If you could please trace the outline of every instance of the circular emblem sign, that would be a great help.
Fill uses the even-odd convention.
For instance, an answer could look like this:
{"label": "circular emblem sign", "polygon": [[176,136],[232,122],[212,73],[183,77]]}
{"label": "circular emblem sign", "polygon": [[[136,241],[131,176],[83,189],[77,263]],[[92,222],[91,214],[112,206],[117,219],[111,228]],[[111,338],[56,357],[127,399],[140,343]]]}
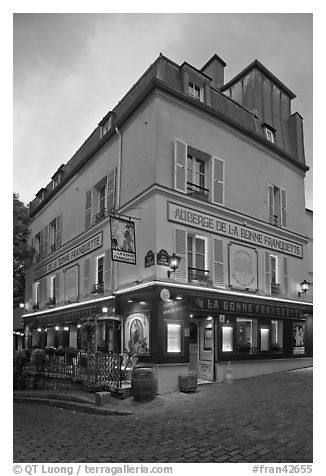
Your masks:
{"label": "circular emblem sign", "polygon": [[166,301],[170,299],[170,293],[168,289],[165,288],[161,290],[160,295],[160,296],[163,301]]}

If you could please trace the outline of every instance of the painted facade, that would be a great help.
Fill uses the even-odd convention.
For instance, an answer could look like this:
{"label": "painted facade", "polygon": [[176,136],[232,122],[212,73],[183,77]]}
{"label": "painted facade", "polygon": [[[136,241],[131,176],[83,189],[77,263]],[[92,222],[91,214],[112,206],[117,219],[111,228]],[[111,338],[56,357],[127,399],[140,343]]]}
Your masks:
{"label": "painted facade", "polygon": [[[32,243],[35,254],[26,276],[25,340],[28,346],[61,345],[80,346],[79,325],[87,319],[96,319],[98,327],[98,350],[139,353],[142,361],[151,363],[158,369],[158,393],[177,390],[179,375],[190,369],[197,370],[201,379],[223,381],[227,361],[232,361],[234,378],[311,365],[312,349],[312,287],[299,297],[300,284],[304,279],[312,284],[312,213],[305,210],[304,178],[308,169],[304,157],[302,119],[297,113],[291,114],[291,104],[294,94],[256,60],[227,84],[223,83],[225,63],[216,55],[200,70],[185,63],[180,66],[160,55],[122,100],[102,121],[68,163],[58,169],[47,186],[40,190],[30,206]],[[176,273],[169,273],[168,258],[173,252],[182,259]],[[113,218],[120,220],[122,233],[113,224]],[[118,255],[129,262],[114,261]]]}

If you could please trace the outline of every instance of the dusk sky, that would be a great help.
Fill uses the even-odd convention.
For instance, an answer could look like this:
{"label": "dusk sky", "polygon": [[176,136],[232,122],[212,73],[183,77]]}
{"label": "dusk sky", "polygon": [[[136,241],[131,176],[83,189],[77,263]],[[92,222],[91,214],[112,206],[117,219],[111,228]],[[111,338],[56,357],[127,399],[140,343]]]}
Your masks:
{"label": "dusk sky", "polygon": [[[312,14],[297,13],[233,14],[212,13],[160,14],[152,13],[126,14],[103,13],[97,14],[59,13],[45,14],[29,13],[25,14],[15,13],[14,21],[14,190],[26,204],[34,198],[36,192],[47,184],[58,167],[69,160],[107,112],[111,110],[161,52],[169,58],[179,64],[186,61],[200,69],[213,54],[217,53],[227,64],[225,71],[225,81],[229,80],[255,59],[259,60],[290,89],[296,94],[297,98],[292,101],[292,112],[298,111],[304,120],[305,148],[307,165],[312,166],[313,89]],[[312,209],[312,167],[306,177],[306,206]]]}

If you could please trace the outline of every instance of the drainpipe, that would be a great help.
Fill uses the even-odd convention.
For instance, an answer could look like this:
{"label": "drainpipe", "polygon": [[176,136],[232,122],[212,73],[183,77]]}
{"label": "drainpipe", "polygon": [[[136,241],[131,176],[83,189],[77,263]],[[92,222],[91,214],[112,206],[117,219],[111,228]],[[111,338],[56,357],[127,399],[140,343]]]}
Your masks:
{"label": "drainpipe", "polygon": [[[121,179],[121,175],[122,153],[122,135],[118,127],[117,126],[115,130],[119,138],[119,142],[118,163],[117,171],[116,184],[116,192],[115,205],[115,209],[118,210],[120,206],[120,201]],[[114,284],[113,289],[114,293],[117,290],[118,286],[118,264],[119,263],[115,262],[111,269],[114,271],[114,275],[113,284]]]}
{"label": "drainpipe", "polygon": [[117,175],[116,184],[117,182],[116,191],[116,198],[115,203],[116,201],[116,207],[114,208],[118,209],[120,205],[120,197],[121,177],[121,173],[122,153],[122,135],[118,127],[117,126],[115,130],[119,138],[119,145],[118,162]]}

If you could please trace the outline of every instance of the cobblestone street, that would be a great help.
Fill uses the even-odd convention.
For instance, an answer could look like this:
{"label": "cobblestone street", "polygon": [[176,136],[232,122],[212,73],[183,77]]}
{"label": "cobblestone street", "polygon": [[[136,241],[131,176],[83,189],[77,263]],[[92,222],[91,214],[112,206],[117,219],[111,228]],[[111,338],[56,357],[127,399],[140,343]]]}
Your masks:
{"label": "cobblestone street", "polygon": [[125,404],[135,414],[124,416],[105,416],[85,414],[46,406],[23,403],[14,403],[14,462],[36,462],[40,463],[71,462],[107,463],[112,462],[161,462],[190,462],[194,463],[215,462],[289,462],[312,463],[312,368],[235,381],[231,384],[211,384],[200,386],[200,391],[194,394],[174,393],[158,397],[150,403],[136,403],[131,399]]}

